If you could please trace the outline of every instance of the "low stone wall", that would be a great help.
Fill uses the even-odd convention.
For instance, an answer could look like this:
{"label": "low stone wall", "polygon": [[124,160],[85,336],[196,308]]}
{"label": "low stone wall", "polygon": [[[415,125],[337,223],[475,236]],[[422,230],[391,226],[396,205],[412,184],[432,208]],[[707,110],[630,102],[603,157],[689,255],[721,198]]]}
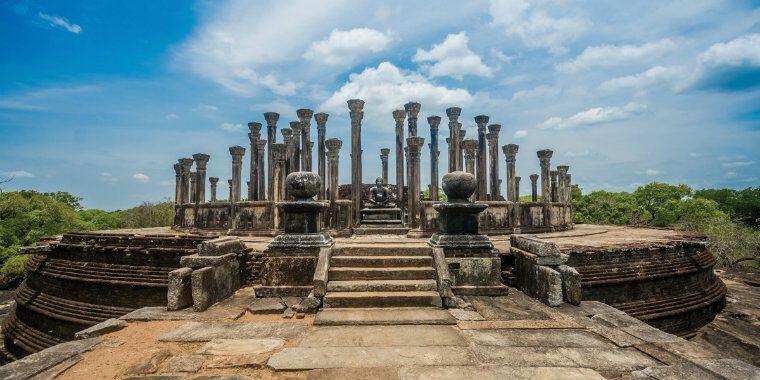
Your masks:
{"label": "low stone wall", "polygon": [[[556,202],[551,203],[529,202],[487,201],[478,203],[483,203],[489,206],[486,210],[479,215],[479,222],[480,232],[487,235],[497,235],[519,233],[528,233],[551,232],[572,229],[572,206]],[[438,213],[432,206],[438,202],[429,201],[421,201],[420,226],[423,236],[429,236],[438,231]]]}

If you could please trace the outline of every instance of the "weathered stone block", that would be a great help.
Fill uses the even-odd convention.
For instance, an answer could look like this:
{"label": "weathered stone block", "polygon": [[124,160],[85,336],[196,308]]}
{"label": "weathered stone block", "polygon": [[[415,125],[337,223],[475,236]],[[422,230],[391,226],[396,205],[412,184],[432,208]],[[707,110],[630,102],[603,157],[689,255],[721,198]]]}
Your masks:
{"label": "weathered stone block", "polygon": [[95,337],[112,332],[118,331],[127,326],[128,324],[126,321],[114,318],[112,318],[83,330],[76,333],[75,336],[76,339],[86,339]]}
{"label": "weathered stone block", "polygon": [[582,300],[581,277],[577,270],[567,265],[559,265],[557,268],[562,277],[563,299],[567,302],[574,305],[580,305]]}
{"label": "weathered stone block", "polygon": [[210,267],[206,267],[196,270],[192,274],[192,286],[193,308],[196,311],[204,311],[214,303],[216,299],[216,296],[214,286],[214,268]]}
{"label": "weathered stone block", "polygon": [[194,269],[199,268],[208,267],[212,267],[224,265],[231,261],[237,261],[237,255],[233,253],[217,256],[201,256],[198,254],[183,256],[180,261],[180,264],[184,267],[189,267]]}
{"label": "weathered stone block", "polygon": [[536,297],[548,306],[558,306],[562,304],[563,298],[562,277],[560,273],[550,267],[542,266],[536,266]]}
{"label": "weathered stone block", "polygon": [[318,257],[266,257],[261,272],[261,284],[265,286],[302,286],[313,285],[313,278],[317,265]]}
{"label": "weathered stone block", "polygon": [[231,236],[227,236],[205,241],[198,245],[199,255],[204,256],[219,256],[231,253],[238,253],[243,251],[246,249],[244,244],[239,237]]}
{"label": "weathered stone block", "polygon": [[193,304],[191,279],[192,269],[185,267],[169,272],[168,276],[167,303],[167,311],[179,310],[192,305]]}

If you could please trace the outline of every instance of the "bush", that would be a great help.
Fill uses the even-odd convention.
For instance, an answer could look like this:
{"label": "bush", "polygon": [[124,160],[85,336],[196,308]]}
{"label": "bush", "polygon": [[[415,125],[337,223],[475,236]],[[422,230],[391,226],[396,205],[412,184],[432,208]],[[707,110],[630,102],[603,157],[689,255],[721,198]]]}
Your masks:
{"label": "bush", "polygon": [[24,266],[31,255],[25,254],[21,255],[16,255],[9,258],[4,262],[0,268],[0,289],[9,289],[14,288],[20,284],[23,280],[25,275],[24,272]]}

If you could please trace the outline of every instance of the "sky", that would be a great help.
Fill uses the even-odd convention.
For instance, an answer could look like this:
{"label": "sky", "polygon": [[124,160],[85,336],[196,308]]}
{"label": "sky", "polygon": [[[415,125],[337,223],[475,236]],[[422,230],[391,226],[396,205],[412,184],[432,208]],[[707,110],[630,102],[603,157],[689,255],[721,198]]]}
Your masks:
{"label": "sky", "polygon": [[[422,155],[422,188],[430,182],[429,115],[443,116],[440,129],[441,173],[447,168],[445,137],[449,136],[445,108],[459,105],[467,138],[477,138],[473,116],[483,114],[502,127],[498,144],[518,143],[517,174],[523,178],[521,194],[530,192],[528,176],[538,171],[537,149],[554,149],[553,164],[568,164],[574,181],[585,190],[630,191],[650,181],[687,184],[695,188],[744,188],[760,184],[760,1],[527,1],[521,0],[463,1],[178,1],[0,1],[0,178],[13,178],[2,188],[69,192],[84,198],[84,206],[112,210],[173,197],[175,160],[200,152],[210,154],[209,175],[227,179],[231,172],[230,145],[248,146],[246,123],[263,120],[264,111],[280,112],[280,128],[296,118],[295,110],[303,107],[330,114],[326,136],[344,139],[340,165],[341,183],[350,183],[350,124],[346,100],[358,97],[366,101],[362,133],[364,182],[369,183],[380,174],[380,147],[395,149],[393,111],[411,100],[422,103],[417,133],[427,140]],[[500,151],[501,178],[507,171]],[[395,178],[392,158],[389,178]]]}

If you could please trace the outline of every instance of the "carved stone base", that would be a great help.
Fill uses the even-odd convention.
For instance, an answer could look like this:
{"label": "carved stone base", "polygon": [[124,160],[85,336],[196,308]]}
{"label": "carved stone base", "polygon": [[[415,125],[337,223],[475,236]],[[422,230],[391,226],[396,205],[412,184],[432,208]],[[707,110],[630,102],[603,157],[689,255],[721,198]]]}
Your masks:
{"label": "carved stone base", "polygon": [[493,245],[489,238],[485,235],[475,234],[462,235],[444,234],[437,233],[432,235],[428,243],[431,247],[440,247],[446,249],[492,249]]}
{"label": "carved stone base", "polygon": [[284,249],[301,248],[324,247],[334,245],[334,240],[327,231],[320,233],[311,233],[299,234],[287,233],[276,236],[268,245],[268,249]]}

